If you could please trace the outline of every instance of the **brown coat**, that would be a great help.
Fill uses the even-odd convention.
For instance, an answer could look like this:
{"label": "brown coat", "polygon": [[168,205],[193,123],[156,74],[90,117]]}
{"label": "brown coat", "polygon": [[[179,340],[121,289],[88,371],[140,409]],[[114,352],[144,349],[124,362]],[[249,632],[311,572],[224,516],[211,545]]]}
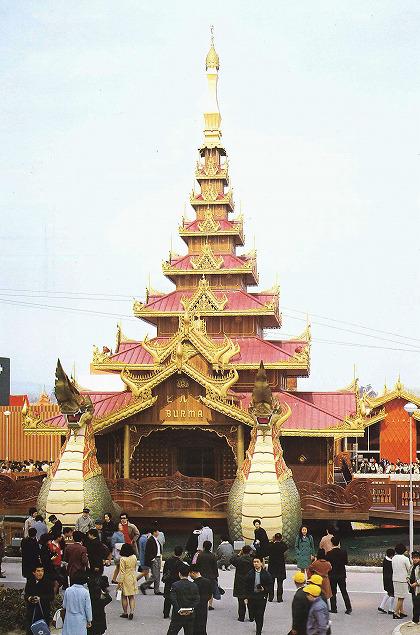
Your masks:
{"label": "brown coat", "polygon": [[77,573],[85,572],[88,565],[88,557],[87,550],[85,546],[79,543],[75,542],[76,543],[71,543],[66,546],[64,556],[65,560],[68,564],[67,569],[67,574],[70,578],[72,580]]}
{"label": "brown coat", "polygon": [[317,574],[323,577],[323,581],[322,586],[322,593],[326,600],[330,599],[332,596],[331,586],[328,574],[332,569],[331,565],[327,560],[323,559],[318,559],[313,561],[309,567],[309,571],[313,574]]}

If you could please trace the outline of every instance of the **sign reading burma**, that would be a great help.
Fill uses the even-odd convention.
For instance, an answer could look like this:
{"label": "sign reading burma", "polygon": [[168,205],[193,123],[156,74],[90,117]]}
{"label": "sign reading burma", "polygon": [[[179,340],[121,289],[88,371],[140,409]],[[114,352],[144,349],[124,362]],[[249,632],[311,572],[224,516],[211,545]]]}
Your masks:
{"label": "sign reading burma", "polygon": [[183,394],[172,401],[168,401],[166,405],[160,409],[160,421],[164,424],[175,424],[196,423],[207,424],[211,419],[211,413],[208,407],[207,407],[198,400],[191,396]]}

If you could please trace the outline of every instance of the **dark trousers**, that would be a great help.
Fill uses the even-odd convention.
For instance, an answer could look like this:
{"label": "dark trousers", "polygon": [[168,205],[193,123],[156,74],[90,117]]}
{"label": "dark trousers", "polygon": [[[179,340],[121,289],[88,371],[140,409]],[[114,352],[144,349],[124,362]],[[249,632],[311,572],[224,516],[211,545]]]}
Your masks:
{"label": "dark trousers", "polygon": [[271,602],[274,598],[274,589],[276,581],[277,581],[277,600],[279,601],[283,599],[283,578],[278,577],[273,575],[273,584],[270,592],[268,598]]}
{"label": "dark trousers", "polygon": [[[246,608],[247,606],[245,602],[245,598],[239,598],[238,596],[238,618],[242,621],[244,621],[246,613]],[[249,617],[251,620],[251,611],[248,603],[248,611]]]}
{"label": "dark trousers", "polygon": [[194,635],[206,635],[206,631],[208,612],[208,603],[203,604],[199,604],[195,609],[194,614],[194,624],[193,631]]}
{"label": "dark trousers", "polygon": [[248,601],[248,606],[250,615],[254,618],[256,625],[256,635],[261,635],[264,619],[264,615],[266,607],[267,600],[266,596],[261,598],[250,598]]}
{"label": "dark trousers", "polygon": [[412,594],[413,610],[413,619],[412,621],[418,624],[420,620],[420,595],[415,595],[415,593]]}
{"label": "dark trousers", "polygon": [[169,617],[171,609],[172,603],[169,595],[165,595],[164,600],[163,613],[163,615],[165,618]]}
{"label": "dark trousers", "polygon": [[332,577],[331,575],[330,580],[332,595],[330,601],[331,607],[331,611],[337,611],[337,585],[341,592],[346,609],[347,610],[351,610],[351,604],[349,596],[347,591],[346,584],[346,578],[342,577]]}
{"label": "dark trousers", "polygon": [[194,635],[194,614],[187,616],[181,616],[177,613],[173,612],[167,635],[177,635],[182,628],[184,629],[184,635]]}

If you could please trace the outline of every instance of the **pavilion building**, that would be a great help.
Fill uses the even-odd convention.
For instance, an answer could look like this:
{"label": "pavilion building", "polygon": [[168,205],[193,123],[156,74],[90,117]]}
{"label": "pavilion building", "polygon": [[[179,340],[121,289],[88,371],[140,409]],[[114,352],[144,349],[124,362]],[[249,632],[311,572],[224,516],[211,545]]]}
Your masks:
{"label": "pavilion building", "polygon": [[[115,349],[94,347],[91,372],[118,374],[127,388],[121,392],[89,392],[95,408],[94,425],[98,458],[113,494],[133,516],[190,516],[225,517],[228,491],[248,447],[251,418],[248,412],[256,371],[263,360],[273,395],[279,402],[290,406],[291,414],[282,427],[281,440],[287,465],[292,469],[295,482],[306,492],[312,486],[324,491],[334,483],[334,451],[341,448],[341,439],[363,437],[366,427],[376,422],[375,417],[362,412],[356,381],[346,389],[328,392],[301,391],[297,381],[309,376],[310,368],[310,327],[293,339],[265,338],[265,329],[280,329],[279,287],[259,291],[256,250],[241,251],[245,241],[242,215],[234,215],[234,202],[229,183],[229,167],[223,142],[217,92],[219,61],[213,42],[205,61],[209,101],[204,116],[204,133],[195,172],[198,188],[191,193],[190,202],[194,212],[193,220],[182,219],[178,233],[187,246],[182,256],[172,252],[162,266],[163,273],[175,286],[169,294],[147,288],[145,300],[134,302],[134,315],[154,328],[156,334],[141,341],[127,338],[118,326]],[[31,421],[30,411],[25,418],[26,432],[49,429],[55,434],[62,435],[65,422],[61,415]],[[306,515],[317,516],[316,505]]]}

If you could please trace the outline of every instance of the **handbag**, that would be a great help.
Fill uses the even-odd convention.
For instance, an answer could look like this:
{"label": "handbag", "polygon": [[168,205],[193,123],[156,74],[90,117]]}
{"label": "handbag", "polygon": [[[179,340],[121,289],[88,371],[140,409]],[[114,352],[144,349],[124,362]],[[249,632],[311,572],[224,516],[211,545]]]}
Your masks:
{"label": "handbag", "polygon": [[54,627],[58,629],[63,627],[62,609],[57,609],[53,617],[53,621],[52,622]]}
{"label": "handbag", "polygon": [[[38,604],[42,615],[42,619],[38,620],[31,625],[31,631],[33,635],[51,635],[50,629],[45,620],[41,604],[40,605],[40,601]],[[35,616],[36,606],[34,609],[33,617]]]}

